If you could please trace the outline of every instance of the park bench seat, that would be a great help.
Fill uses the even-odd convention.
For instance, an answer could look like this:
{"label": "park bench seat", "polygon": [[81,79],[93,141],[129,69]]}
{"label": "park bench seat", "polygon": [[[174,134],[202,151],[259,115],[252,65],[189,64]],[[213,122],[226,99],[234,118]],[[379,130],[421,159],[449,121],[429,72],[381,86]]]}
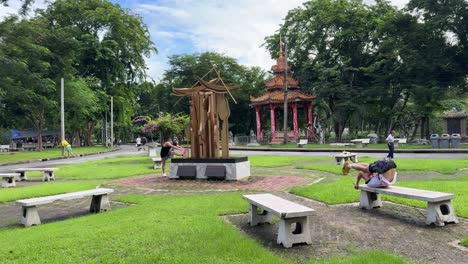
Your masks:
{"label": "park bench seat", "polygon": [[400,143],[401,144],[405,144],[407,143],[407,139],[405,138],[395,138],[394,141],[394,147],[398,147]]}
{"label": "park bench seat", "polygon": [[19,168],[17,169],[13,169],[13,171],[19,173],[19,178],[17,178],[18,181],[22,181],[27,180],[27,178],[25,174],[28,171],[39,171],[43,172],[43,181],[48,181],[55,180],[54,170],[55,171],[56,171],[60,168]]}
{"label": "park bench seat", "polygon": [[40,197],[20,200],[16,200],[16,204],[22,206],[22,214],[20,222],[26,227],[28,226],[41,224],[41,223],[37,208],[36,206],[41,205],[52,203],[56,201],[63,201],[82,198],[92,196],[92,199],[90,207],[90,212],[94,213],[98,213],[102,211],[110,210],[110,205],[108,197],[108,194],[112,193],[114,189],[100,188],[95,189],[63,194]]}
{"label": "park bench seat", "polygon": [[354,163],[358,162],[357,156],[356,153],[352,153],[344,151],[344,152],[341,153],[334,156],[335,159],[338,165],[344,165],[344,164],[347,160],[351,160]]}
{"label": "park bench seat", "polygon": [[424,190],[403,187],[395,186],[390,186],[386,188],[373,188],[366,185],[360,185],[359,188],[361,190],[360,203],[359,208],[371,209],[377,207],[381,207],[382,205],[379,194],[389,195],[411,199],[425,201],[427,201],[427,214],[426,225],[434,224],[438,226],[443,226],[447,223],[459,223],[453,206],[450,200],[455,198],[454,194]]}
{"label": "park bench seat", "polygon": [[0,145],[0,152],[9,152],[10,150],[10,146],[8,145]]}
{"label": "park bench seat", "polygon": [[154,169],[162,168],[161,161],[162,163],[162,159],[159,157],[153,157],[152,159],[154,163]]}
{"label": "park bench seat", "polygon": [[350,141],[354,143],[355,143],[357,148],[362,148],[363,146],[365,147],[370,143],[370,139],[369,138],[366,138],[362,139],[356,139]]}
{"label": "park bench seat", "polygon": [[309,142],[307,139],[299,139],[299,143],[298,141],[297,146],[301,148],[306,145],[310,143]]}
{"label": "park bench seat", "polygon": [[[243,198],[248,201],[250,205],[249,212],[249,222],[252,227],[263,223],[272,223],[272,215],[278,216],[280,220],[277,240],[277,244],[282,244],[284,247],[289,248],[296,243],[304,243],[311,244],[311,236],[309,228],[309,217],[315,210],[307,207],[270,194],[254,194],[250,195],[243,195]],[[259,213],[258,209],[263,209],[263,212]],[[295,224],[294,231],[292,225]]]}
{"label": "park bench seat", "polygon": [[16,186],[16,176],[17,178],[19,174],[15,173],[0,173],[1,178],[2,176],[2,181],[0,186],[3,188],[14,187]]}
{"label": "park bench seat", "polygon": [[298,143],[297,142],[298,147],[302,148],[303,146],[308,144],[308,140],[306,139],[300,139]]}

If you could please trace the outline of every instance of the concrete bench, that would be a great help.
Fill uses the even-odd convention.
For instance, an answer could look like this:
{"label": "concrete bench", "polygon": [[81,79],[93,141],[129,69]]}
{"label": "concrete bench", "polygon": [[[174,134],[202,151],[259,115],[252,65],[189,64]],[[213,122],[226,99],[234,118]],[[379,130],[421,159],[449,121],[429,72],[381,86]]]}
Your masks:
{"label": "concrete bench", "polygon": [[458,224],[458,219],[451,201],[455,196],[454,194],[430,191],[396,186],[390,186],[386,188],[373,188],[366,185],[360,185],[359,188],[361,192],[359,208],[371,209],[377,207],[381,207],[382,205],[379,194],[391,195],[410,199],[427,201],[427,209],[428,213],[426,223],[429,225],[433,223],[438,226],[443,226],[447,223],[453,222]]}
{"label": "concrete bench", "polygon": [[19,174],[15,173],[0,173],[0,177],[2,177],[2,181],[0,185],[2,188],[15,187],[16,185],[16,176],[17,178]]}
{"label": "concrete bench", "polygon": [[161,161],[162,163],[162,159],[160,158],[152,158],[152,159],[154,163],[154,169],[162,168]]}
{"label": "concrete bench", "polygon": [[367,146],[370,142],[370,139],[366,138],[368,139],[355,139],[350,141],[354,143],[355,143],[357,148],[367,147]]}
{"label": "concrete bench", "polygon": [[353,146],[356,144],[352,143],[330,143],[330,146],[342,146],[340,147],[345,146]]}
{"label": "concrete bench", "polygon": [[407,139],[405,138],[395,138],[394,141],[394,147],[398,147],[400,143],[401,144],[405,144],[407,143]]}
{"label": "concrete bench", "polygon": [[54,170],[55,171],[59,169],[57,168],[20,168],[16,169],[13,169],[13,171],[19,173],[19,178],[17,178],[18,181],[22,181],[27,180],[26,174],[25,176],[26,171],[39,171],[43,172],[43,181],[46,181],[55,180]]}
{"label": "concrete bench", "polygon": [[0,145],[0,152],[9,152],[10,150],[10,146],[8,145]]}
{"label": "concrete bench", "polygon": [[344,165],[345,161],[350,160],[354,163],[358,161],[356,153],[352,153],[344,151],[344,152],[341,153],[334,156],[335,159],[338,165]]}
{"label": "concrete bench", "polygon": [[[311,244],[311,236],[309,228],[309,217],[315,210],[304,206],[284,199],[270,194],[254,194],[252,195],[243,195],[243,198],[250,203],[249,216],[249,222],[252,227],[262,223],[272,223],[272,215],[278,216],[280,220],[277,240],[277,244],[282,244],[285,248],[289,248],[296,243],[304,243]],[[263,212],[259,213],[258,209],[263,209]],[[294,231],[292,225],[295,224]]]}
{"label": "concrete bench", "polygon": [[95,189],[76,192],[56,195],[34,198],[19,200],[16,201],[16,204],[22,206],[22,214],[20,222],[26,227],[33,225],[38,225],[42,223],[39,216],[38,211],[36,206],[41,205],[52,203],[56,201],[62,201],[82,198],[92,196],[92,199],[90,207],[90,213],[98,213],[102,211],[110,210],[110,205],[108,197],[108,194],[112,193],[114,189],[100,188]]}
{"label": "concrete bench", "polygon": [[297,142],[298,147],[302,148],[303,146],[308,144],[308,140],[306,139],[300,139],[298,143]]}

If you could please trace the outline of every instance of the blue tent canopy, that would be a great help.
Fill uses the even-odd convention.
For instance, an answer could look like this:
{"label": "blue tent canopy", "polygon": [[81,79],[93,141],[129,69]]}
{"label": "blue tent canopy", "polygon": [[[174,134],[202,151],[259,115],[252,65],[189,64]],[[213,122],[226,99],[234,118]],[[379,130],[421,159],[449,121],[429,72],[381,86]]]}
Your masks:
{"label": "blue tent canopy", "polygon": [[[21,139],[29,138],[33,138],[37,136],[37,132],[36,131],[28,130],[22,130],[24,131],[12,129],[3,133],[3,137],[10,141],[10,140]],[[42,132],[42,136],[55,136],[59,134],[57,131],[50,130],[48,131],[44,131]]]}

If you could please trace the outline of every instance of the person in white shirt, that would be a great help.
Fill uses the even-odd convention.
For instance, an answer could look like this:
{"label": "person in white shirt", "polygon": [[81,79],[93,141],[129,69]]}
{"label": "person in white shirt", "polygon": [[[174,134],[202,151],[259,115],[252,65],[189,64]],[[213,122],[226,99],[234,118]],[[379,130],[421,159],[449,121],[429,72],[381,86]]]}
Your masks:
{"label": "person in white shirt", "polygon": [[388,146],[389,152],[387,156],[389,158],[393,159],[394,157],[394,139],[395,131],[391,130],[386,140]]}
{"label": "person in white shirt", "polygon": [[141,148],[141,138],[138,136],[136,140],[136,145],[138,152]]}

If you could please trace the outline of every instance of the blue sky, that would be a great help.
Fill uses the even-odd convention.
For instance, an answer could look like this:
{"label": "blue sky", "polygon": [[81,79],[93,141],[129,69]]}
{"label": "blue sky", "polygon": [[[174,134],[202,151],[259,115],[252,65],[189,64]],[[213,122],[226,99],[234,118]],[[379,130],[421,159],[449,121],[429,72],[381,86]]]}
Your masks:
{"label": "blue sky", "polygon": [[[147,59],[148,68],[148,74],[157,81],[161,78],[167,66],[167,56],[177,54],[191,54],[196,52],[213,51],[235,58],[241,64],[248,66],[258,66],[268,71],[274,62],[265,48],[261,47],[265,37],[274,33],[282,22],[288,10],[300,6],[305,0],[157,0],[153,1],[145,0],[110,0],[141,16],[148,27],[153,41],[159,52]],[[0,21],[7,13],[14,13],[21,4],[21,0],[9,0],[10,7],[0,7]],[[36,0],[34,7],[43,8],[47,5],[45,0]],[[392,4],[401,7],[409,0],[391,0]],[[364,2],[370,2],[373,0],[365,0]]]}

